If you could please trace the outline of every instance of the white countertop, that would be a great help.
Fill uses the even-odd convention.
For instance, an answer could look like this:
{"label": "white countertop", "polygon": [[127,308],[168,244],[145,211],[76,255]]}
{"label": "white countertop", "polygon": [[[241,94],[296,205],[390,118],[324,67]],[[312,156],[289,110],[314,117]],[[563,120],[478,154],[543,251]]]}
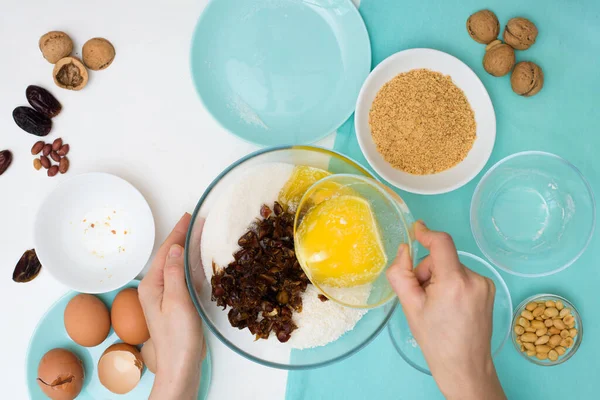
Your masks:
{"label": "white countertop", "polygon": [[[183,213],[192,211],[205,188],[220,171],[235,160],[257,148],[238,139],[221,128],[203,108],[193,87],[188,65],[190,40],[196,21],[207,1],[179,0],[175,2],[139,0],[91,2],[68,0],[45,2],[26,0],[3,0],[0,15],[0,150],[10,149],[14,156],[13,164],[0,179],[0,306],[0,342],[4,346],[0,379],[3,399],[23,399],[28,397],[25,381],[25,359],[29,338],[39,319],[52,303],[69,290],[43,270],[37,279],[27,284],[16,284],[11,280],[13,268],[24,251],[33,247],[33,226],[36,212],[44,197],[62,181],[81,173],[96,171],[113,173],[126,179],[139,189],[150,204],[156,223],[156,249]],[[56,118],[47,142],[59,137],[71,145],[69,173],[51,178],[44,171],[34,171],[30,149],[37,139],[21,130],[13,122],[12,111],[16,106],[26,105],[25,88],[32,83],[50,89],[63,105],[63,112]],[[76,55],[89,38],[100,36],[109,39],[115,46],[117,55],[113,64],[105,71],[91,72],[88,86],[78,93],[57,88],[52,81],[52,66],[42,56],[38,48],[39,37],[50,30],[64,30],[74,39]],[[209,344],[213,357],[213,376],[209,394],[209,399],[284,399],[287,373],[255,364],[234,353],[209,334]],[[333,135],[320,144],[331,148]],[[255,384],[269,381],[268,386]]]}

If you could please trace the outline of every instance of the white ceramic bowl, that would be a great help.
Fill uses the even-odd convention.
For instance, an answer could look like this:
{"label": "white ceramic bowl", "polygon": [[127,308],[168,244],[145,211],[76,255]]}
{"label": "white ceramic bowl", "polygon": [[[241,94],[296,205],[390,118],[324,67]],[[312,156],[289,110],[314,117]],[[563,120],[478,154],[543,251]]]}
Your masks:
{"label": "white ceramic bowl", "polygon": [[138,190],[125,180],[109,174],[101,173],[90,173],[77,176],[62,183],[44,200],[37,214],[34,230],[34,239],[37,255],[43,267],[57,280],[76,291],[90,293],[102,293],[111,291],[123,286],[136,277],[143,269],[151,254],[154,245],[155,231],[153,216],[149,206]]}
{"label": "white ceramic bowl", "polygon": [[[489,158],[494,147],[496,132],[496,121],[492,102],[484,86],[477,76],[468,66],[458,59],[446,53],[431,49],[409,49],[397,53],[384,60],[373,70],[363,85],[357,101],[355,116],[355,126],[358,142],[367,160],[377,173],[390,183],[399,188],[416,194],[437,194],[449,192],[463,186],[471,180],[482,170]],[[476,133],[477,137],[471,150],[465,159],[453,168],[436,174],[426,175],[413,175],[394,168],[379,154],[373,141],[369,124],[369,112],[376,95],[382,86],[398,74],[421,68],[427,69],[451,76],[454,83],[463,90],[474,112],[477,126]]]}

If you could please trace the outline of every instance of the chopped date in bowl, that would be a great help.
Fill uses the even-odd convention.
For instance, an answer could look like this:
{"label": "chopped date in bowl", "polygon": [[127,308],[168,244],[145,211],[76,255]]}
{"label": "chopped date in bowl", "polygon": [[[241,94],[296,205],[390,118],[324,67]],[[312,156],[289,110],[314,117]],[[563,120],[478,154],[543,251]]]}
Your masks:
{"label": "chopped date in bowl", "polygon": [[286,211],[279,203],[275,202],[273,209],[264,204],[260,211],[261,218],[237,241],[240,248],[234,255],[234,260],[225,268],[220,268],[213,263],[213,276],[211,280],[212,292],[212,300],[225,310],[229,306],[228,318],[231,325],[239,329],[247,328],[257,339],[267,339],[272,331],[280,342],[287,342],[297,327],[292,320],[293,313],[302,311],[302,294],[310,282],[299,264],[294,250],[293,233],[294,215]]}

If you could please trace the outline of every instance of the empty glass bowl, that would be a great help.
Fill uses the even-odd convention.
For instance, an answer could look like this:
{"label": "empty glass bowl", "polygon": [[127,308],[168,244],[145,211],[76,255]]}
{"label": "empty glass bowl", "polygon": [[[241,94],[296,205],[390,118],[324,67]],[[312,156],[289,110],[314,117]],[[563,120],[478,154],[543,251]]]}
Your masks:
{"label": "empty glass bowl", "polygon": [[[348,307],[361,308],[375,308],[395,298],[395,294],[385,274],[395,259],[400,244],[408,244],[412,259],[416,260],[417,245],[414,239],[413,228],[414,220],[405,202],[394,192],[379,182],[364,176],[344,174],[335,174],[322,179],[311,186],[301,199],[296,214],[294,232],[294,237],[297,258],[304,271],[313,284],[330,299]],[[349,228],[348,220],[360,214],[356,210],[357,204],[343,203],[350,199],[358,199],[358,204],[365,204],[374,223],[374,236],[365,231],[368,220],[360,226],[360,233]],[[333,285],[312,273],[311,263],[320,265],[329,261],[332,265],[326,265],[327,273],[337,274],[343,280],[353,277],[352,284],[348,286]],[[324,225],[340,224],[334,228],[329,228],[329,232],[342,232],[341,236],[331,240],[336,243],[324,242],[322,237],[311,237],[307,225],[320,222]],[[329,201],[337,201],[336,206],[325,215],[320,216],[321,220],[310,219],[303,225],[306,215],[314,210],[317,212]],[[351,259],[363,263],[365,272],[353,274],[339,271]],[[367,237],[377,241],[384,254],[372,249],[374,243],[355,250],[359,241],[365,244]],[[310,239],[311,249],[307,250],[305,245]]]}
{"label": "empty glass bowl", "polygon": [[[266,366],[291,370],[300,370],[329,365],[350,356],[365,346],[382,331],[397,305],[397,301],[388,302],[383,306],[368,311],[356,324],[353,329],[345,333],[338,339],[326,345],[303,350],[292,350],[289,344],[282,344],[275,340],[255,340],[254,336],[246,329],[240,330],[231,326],[228,319],[228,310],[224,310],[211,300],[212,289],[210,279],[206,274],[202,262],[200,241],[203,230],[204,220],[232,185],[238,184],[241,178],[250,168],[268,163],[285,163],[320,168],[335,174],[341,173],[373,177],[368,171],[354,161],[336,152],[312,146],[287,146],[261,150],[242,158],[223,171],[209,186],[200,199],[194,212],[186,240],[185,253],[185,271],[188,288],[193,302],[205,324],[224,344],[237,353],[250,360]],[[319,318],[328,318],[327,314]],[[262,190],[259,186],[254,190]]]}
{"label": "empty glass bowl", "polygon": [[[479,257],[462,251],[458,251],[459,259],[462,264],[473,271],[492,280],[496,289],[493,312],[493,329],[491,343],[492,355],[495,357],[503,347],[510,334],[512,317],[512,302],[510,293],[505,282],[498,272],[487,262]],[[402,308],[398,307],[388,325],[388,330],[393,343],[397,351],[407,363],[417,370],[431,376],[429,368],[420,347],[413,336]],[[456,310],[457,314],[462,311]]]}
{"label": "empty glass bowl", "polygon": [[595,226],[595,202],[591,187],[578,169],[570,163],[558,156],[548,153],[531,151],[511,155],[498,162],[483,177],[475,190],[472,200],[470,216],[472,232],[479,247],[486,257],[501,269],[512,274],[527,277],[547,276],[565,269],[577,260],[590,242]]}
{"label": "empty glass bowl", "polygon": [[525,358],[532,363],[543,366],[550,366],[562,364],[572,357],[576,352],[580,346],[583,336],[583,324],[579,313],[573,304],[569,301],[561,296],[550,294],[538,294],[525,299],[515,310],[513,317],[513,328],[516,324],[518,319],[526,308],[527,304],[531,302],[552,301],[556,302],[561,301],[566,309],[570,309],[570,313],[574,318],[575,324],[574,328],[577,329],[577,334],[574,339],[571,347],[566,347],[566,352],[555,361],[548,359],[540,360],[535,356],[529,357],[525,351],[521,351],[520,345],[516,342],[517,336],[514,327],[512,330],[512,341],[516,350]]}

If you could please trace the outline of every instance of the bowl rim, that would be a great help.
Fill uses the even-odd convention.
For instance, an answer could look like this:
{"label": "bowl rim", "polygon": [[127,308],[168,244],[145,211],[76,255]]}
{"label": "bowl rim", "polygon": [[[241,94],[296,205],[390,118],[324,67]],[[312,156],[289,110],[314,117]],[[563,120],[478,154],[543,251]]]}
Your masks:
{"label": "bowl rim", "polygon": [[[376,188],[394,207],[408,236],[409,253],[413,259],[416,259],[417,246],[412,227],[408,223],[405,217],[405,213],[401,209],[401,205],[405,205],[410,217],[414,220],[406,203],[397,193],[391,190],[377,180],[366,176],[361,176],[345,173],[335,174],[325,177],[312,184],[303,195],[296,210],[294,220],[294,242],[296,242],[296,234],[299,227],[298,222],[303,204],[307,201],[309,196],[322,184],[340,178],[351,178],[356,179]],[[397,297],[392,289],[389,297],[377,303],[370,305],[365,305],[349,304],[332,296],[318,284],[311,281],[311,283],[331,300],[343,306],[356,309],[369,310],[380,307],[388,303]],[[301,267],[310,280],[310,273],[299,256],[298,261]],[[389,260],[388,264],[394,261]]]}
{"label": "bowl rim", "polygon": [[[503,158],[494,164],[482,177],[478,183],[472,195],[470,207],[470,224],[472,234],[478,247],[485,257],[497,267],[510,274],[527,278],[535,278],[549,276],[565,270],[577,261],[585,251],[591,242],[595,230],[596,222],[596,203],[594,194],[591,185],[585,177],[577,167],[569,161],[555,154],[547,152],[534,150],[529,150],[512,154]],[[480,192],[483,185],[493,172],[506,162],[515,158],[531,156],[532,155],[548,157],[557,159],[576,173],[584,184],[587,189],[592,205],[592,222],[586,243],[582,247],[576,255],[563,265],[555,269],[546,272],[529,274],[513,270],[499,262],[483,248],[483,237],[478,235],[475,229],[475,210],[477,206],[475,203],[475,198]]]}
{"label": "bowl rim", "polygon": [[[472,68],[459,58],[449,53],[436,49],[424,47],[418,47],[401,50],[388,56],[371,71],[361,88],[356,103],[353,121],[357,140],[360,148],[369,165],[388,182],[397,188],[412,193],[422,195],[435,195],[449,193],[461,188],[473,180],[485,167],[491,156],[496,143],[497,131],[497,122],[496,113],[489,93],[482,81]],[[478,163],[469,175],[459,180],[452,185],[441,189],[424,189],[404,184],[375,166],[373,153],[366,151],[366,142],[371,139],[371,132],[364,132],[360,128],[361,122],[365,117],[361,110],[370,109],[371,104],[366,104],[366,92],[378,75],[389,65],[395,64],[397,60],[409,56],[416,57],[424,53],[435,54],[439,57],[451,59],[457,61],[464,67],[464,71],[471,77],[473,83],[485,96],[486,100],[489,104],[494,129],[490,134],[492,138],[490,147],[483,152],[482,162]],[[464,162],[466,157],[457,164]],[[438,173],[443,173],[453,168]],[[377,152],[379,157],[383,157]],[[473,151],[472,147],[469,152]]]}
{"label": "bowl rim", "polygon": [[[583,325],[580,313],[571,301],[559,295],[547,293],[543,293],[539,294],[533,295],[523,300],[515,309],[511,323],[511,338],[515,349],[522,357],[535,364],[546,367],[559,365],[567,361],[576,353],[580,346],[583,339]],[[565,307],[568,305],[574,312],[571,313],[575,318],[577,330],[578,330],[577,337],[572,347],[561,357],[557,361],[545,360],[540,360],[534,357],[528,357],[525,352],[521,352],[516,342],[516,334],[514,331],[515,320],[521,316],[521,313],[529,302],[536,301],[542,299],[550,299],[559,300],[565,303]]]}
{"label": "bowl rim", "polygon": [[[492,354],[493,358],[499,355],[511,334],[512,328],[513,315],[512,306],[513,308],[512,296],[508,287],[505,281],[498,271],[488,262],[484,259],[478,256],[468,252],[460,250],[456,250],[458,255],[473,259],[488,268],[501,284],[503,289],[508,296],[509,306],[507,309],[511,318],[511,321],[501,343],[498,347]],[[391,324],[388,324],[388,332],[391,340],[398,354],[411,366],[415,369],[427,375],[432,376],[431,372],[427,369],[421,367],[411,360],[404,352],[399,345],[393,333]],[[428,256],[424,256],[419,259],[419,263],[423,259]]]}
{"label": "bowl rim", "polygon": [[278,363],[264,360],[248,353],[239,348],[233,343],[223,336],[206,315],[203,310],[196,295],[190,270],[188,250],[190,245],[193,226],[202,205],[208,196],[223,177],[243,163],[255,157],[272,152],[296,149],[317,151],[345,161],[349,163],[367,176],[377,180],[374,175],[355,160],[334,150],[310,145],[284,145],[259,149],[235,161],[221,172],[207,187],[197,204],[192,215],[190,226],[186,235],[184,257],[185,265],[184,269],[188,291],[195,307],[208,329],[223,343],[231,350],[249,360],[264,366],[286,370],[307,370],[327,366],[352,356],[372,342],[383,330],[394,313],[399,303],[397,299],[385,305],[391,305],[390,310],[381,323],[360,345],[341,355],[331,359],[313,364],[295,365]]}
{"label": "bowl rim", "polygon": [[[188,53],[189,55],[189,71],[194,89],[203,107],[218,125],[230,134],[242,140],[247,143],[262,147],[269,148],[272,146],[267,142],[262,142],[253,140],[228,128],[224,122],[216,116],[213,109],[209,107],[205,96],[203,96],[198,88],[198,79],[194,73],[193,51],[197,41],[200,25],[205,22],[210,11],[216,2],[209,1],[196,22],[193,30]],[[360,27],[361,35],[366,35],[366,46],[365,50],[369,57],[368,64],[368,72],[364,78],[366,80],[372,69],[373,60],[372,57],[372,47],[368,31],[365,23],[358,9],[354,4],[352,0],[342,0],[348,2],[350,11],[358,16],[358,23]],[[311,138],[306,144],[311,144],[316,143],[324,139],[333,133],[351,117],[355,110],[355,104],[352,103],[347,113],[344,113],[345,117],[336,123],[331,123],[333,128]],[[291,142],[290,144],[279,144],[275,146],[294,146]]]}

